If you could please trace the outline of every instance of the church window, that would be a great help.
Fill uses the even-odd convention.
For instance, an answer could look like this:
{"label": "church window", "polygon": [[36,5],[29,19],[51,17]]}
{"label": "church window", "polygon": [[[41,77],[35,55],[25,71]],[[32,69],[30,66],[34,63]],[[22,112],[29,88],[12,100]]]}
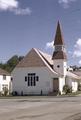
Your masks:
{"label": "church window", "polygon": [[6,80],[6,75],[3,75],[3,80]]}
{"label": "church window", "polygon": [[35,81],[39,81],[39,77],[37,75],[35,79],[37,80]]}
{"label": "church window", "polygon": [[27,82],[27,86],[36,86],[36,82],[40,81],[39,80],[39,79],[38,75],[37,77],[35,73],[28,73],[27,77],[26,75],[25,78],[25,82]]}
{"label": "church window", "polygon": [[11,81],[13,81],[13,77],[11,77]]}
{"label": "church window", "polygon": [[25,76],[25,83],[27,80],[27,76]]}

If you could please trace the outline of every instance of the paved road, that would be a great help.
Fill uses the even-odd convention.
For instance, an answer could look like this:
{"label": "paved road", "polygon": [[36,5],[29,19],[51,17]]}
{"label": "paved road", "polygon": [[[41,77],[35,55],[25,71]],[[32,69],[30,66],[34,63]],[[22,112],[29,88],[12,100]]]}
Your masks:
{"label": "paved road", "polygon": [[78,97],[67,97],[63,98],[57,97],[59,98],[55,97],[29,97],[18,99],[0,99],[0,120],[81,120],[81,98],[80,96]]}

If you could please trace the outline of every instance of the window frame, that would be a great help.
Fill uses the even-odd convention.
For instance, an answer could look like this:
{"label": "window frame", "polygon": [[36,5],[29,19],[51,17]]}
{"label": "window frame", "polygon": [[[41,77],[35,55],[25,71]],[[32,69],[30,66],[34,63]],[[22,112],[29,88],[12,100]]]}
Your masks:
{"label": "window frame", "polygon": [[25,82],[27,82],[27,86],[30,87],[35,87],[36,86],[36,82],[40,81],[39,80],[39,76],[36,76],[36,73],[28,73],[26,77],[25,75]]}
{"label": "window frame", "polygon": [[3,80],[6,80],[6,76],[7,75],[3,74]]}

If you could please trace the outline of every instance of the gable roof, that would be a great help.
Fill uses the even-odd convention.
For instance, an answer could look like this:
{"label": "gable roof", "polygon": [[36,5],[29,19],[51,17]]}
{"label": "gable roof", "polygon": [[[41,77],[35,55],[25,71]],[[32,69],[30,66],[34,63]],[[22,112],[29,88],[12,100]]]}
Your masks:
{"label": "gable roof", "polygon": [[58,20],[58,22],[56,32],[55,36],[54,45],[64,45],[64,42],[62,34],[60,24]]}
{"label": "gable roof", "polygon": [[36,49],[32,48],[29,52],[23,59],[23,61],[22,59],[16,67],[39,67],[46,66],[44,62],[40,59],[40,57],[37,53]]}
{"label": "gable roof", "polygon": [[49,63],[50,65],[54,65],[53,64],[52,56],[39,50],[39,52],[42,56],[42,58],[43,56],[45,60],[46,59]]}
{"label": "gable roof", "polygon": [[47,54],[42,52],[41,51],[36,49],[37,48],[32,48],[29,52],[23,59],[23,61],[22,59],[16,67],[19,68],[23,67],[21,68],[25,67],[23,68],[28,67],[46,67],[53,73],[58,75],[58,73],[57,72],[53,70],[52,65],[53,67],[53,62],[50,55]]}
{"label": "gable roof", "polygon": [[10,76],[10,73],[9,73],[1,68],[0,69],[0,75],[6,75]]}

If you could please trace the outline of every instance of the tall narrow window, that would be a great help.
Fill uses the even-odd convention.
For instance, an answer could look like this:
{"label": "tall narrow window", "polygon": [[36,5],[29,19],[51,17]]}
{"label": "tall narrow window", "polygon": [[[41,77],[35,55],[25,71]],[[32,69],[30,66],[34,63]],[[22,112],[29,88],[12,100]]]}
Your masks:
{"label": "tall narrow window", "polygon": [[27,80],[27,76],[25,76],[25,83]]}
{"label": "tall narrow window", "polygon": [[28,75],[28,86],[30,86],[30,77]]}
{"label": "tall narrow window", "polygon": [[6,75],[3,75],[3,80],[6,80]]}
{"label": "tall narrow window", "polygon": [[39,77],[37,75],[36,77],[36,81],[39,81]]}
{"label": "tall narrow window", "polygon": [[11,81],[13,81],[13,77],[11,77]]}
{"label": "tall narrow window", "polygon": [[34,80],[34,86],[36,86],[36,80]]}
{"label": "tall narrow window", "polygon": [[33,86],[32,75],[31,77],[31,86]]}

